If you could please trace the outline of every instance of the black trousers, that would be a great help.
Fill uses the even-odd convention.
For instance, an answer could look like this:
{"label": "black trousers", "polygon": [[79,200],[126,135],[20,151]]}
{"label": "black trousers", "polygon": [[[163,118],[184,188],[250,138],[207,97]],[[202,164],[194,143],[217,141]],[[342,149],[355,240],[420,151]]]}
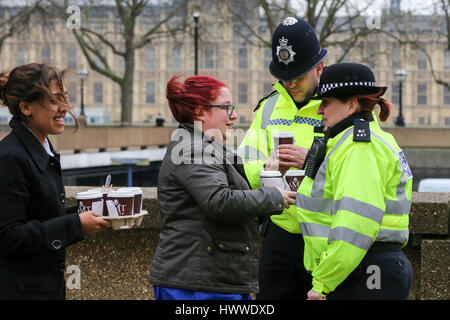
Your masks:
{"label": "black trousers", "polygon": [[389,251],[373,251],[369,250],[358,267],[332,292],[327,295],[327,300],[406,300],[408,296],[413,277],[413,271],[410,262],[401,250]]}
{"label": "black trousers", "polygon": [[279,227],[275,223],[270,222],[263,242],[259,266],[259,283],[260,291],[256,295],[256,300],[305,300],[307,297],[307,293],[312,287],[312,279],[309,273],[305,270],[303,262],[304,242],[301,234],[292,234]]}

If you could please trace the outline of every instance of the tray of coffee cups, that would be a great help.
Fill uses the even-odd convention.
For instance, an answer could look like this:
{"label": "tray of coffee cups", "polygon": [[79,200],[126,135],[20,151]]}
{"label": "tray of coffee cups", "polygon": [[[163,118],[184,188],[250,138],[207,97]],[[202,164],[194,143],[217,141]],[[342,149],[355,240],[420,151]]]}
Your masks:
{"label": "tray of coffee cups", "polygon": [[142,199],[143,194],[141,189],[137,187],[133,187],[121,188],[117,190],[112,190],[112,186],[107,188],[104,187],[77,193],[76,198],[78,205],[78,213],[80,213],[91,210],[102,216],[103,219],[110,221],[114,230],[129,229],[139,226],[142,222],[144,216],[148,214],[148,212],[142,209]]}
{"label": "tray of coffee cups", "polygon": [[139,214],[135,214],[127,216],[102,216],[103,219],[110,221],[113,229],[116,230],[131,229],[131,228],[140,226],[145,215],[149,214],[146,210],[142,210]]}

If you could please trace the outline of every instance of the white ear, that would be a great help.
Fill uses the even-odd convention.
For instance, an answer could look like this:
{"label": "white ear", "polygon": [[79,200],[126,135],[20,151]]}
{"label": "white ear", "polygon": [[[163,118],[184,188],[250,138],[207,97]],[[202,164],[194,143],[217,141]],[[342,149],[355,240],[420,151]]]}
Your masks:
{"label": "white ear", "polygon": [[204,107],[200,106],[197,106],[194,111],[194,114],[195,120],[201,121],[205,121],[205,111]]}

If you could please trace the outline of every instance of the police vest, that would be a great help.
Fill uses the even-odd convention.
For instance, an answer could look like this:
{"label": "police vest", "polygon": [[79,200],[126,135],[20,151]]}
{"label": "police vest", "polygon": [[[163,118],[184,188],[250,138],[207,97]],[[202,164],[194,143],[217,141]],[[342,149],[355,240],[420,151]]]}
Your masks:
{"label": "police vest", "polygon": [[[305,148],[310,148],[315,136],[323,136],[323,133],[314,133],[315,127],[321,127],[321,123],[322,117],[316,113],[321,102],[320,100],[312,100],[306,105],[299,110],[296,106],[292,98],[280,82],[274,84],[275,92],[265,99],[260,102],[260,106],[252,123],[238,150],[238,154],[243,160],[246,175],[253,189],[260,189],[260,173],[273,148],[273,140],[272,136],[274,132],[285,131],[289,131],[294,133],[295,144]],[[285,209],[281,215],[275,215],[271,217],[273,222],[290,233],[300,233],[301,231],[298,224],[296,214],[296,208],[292,205],[289,209]]]}
{"label": "police vest", "polygon": [[412,175],[404,154],[392,136],[381,129],[376,121],[371,121],[370,126],[370,142],[354,142],[355,133],[353,125],[327,141],[326,155],[314,179],[305,177],[298,190],[296,199],[298,218],[305,244],[304,255],[304,267],[313,274],[313,290],[319,293],[328,293],[334,290],[359,264],[374,241],[400,243],[404,246],[408,240],[408,229],[412,190]]}

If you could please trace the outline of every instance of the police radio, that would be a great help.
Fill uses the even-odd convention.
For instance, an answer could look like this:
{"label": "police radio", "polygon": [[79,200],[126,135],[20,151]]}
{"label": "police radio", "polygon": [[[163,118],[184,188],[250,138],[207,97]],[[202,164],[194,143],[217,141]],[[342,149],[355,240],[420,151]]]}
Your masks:
{"label": "police radio", "polygon": [[314,137],[314,140],[308,153],[305,161],[306,165],[305,175],[313,179],[314,179],[319,168],[325,157],[326,151],[326,143],[324,137]]}

